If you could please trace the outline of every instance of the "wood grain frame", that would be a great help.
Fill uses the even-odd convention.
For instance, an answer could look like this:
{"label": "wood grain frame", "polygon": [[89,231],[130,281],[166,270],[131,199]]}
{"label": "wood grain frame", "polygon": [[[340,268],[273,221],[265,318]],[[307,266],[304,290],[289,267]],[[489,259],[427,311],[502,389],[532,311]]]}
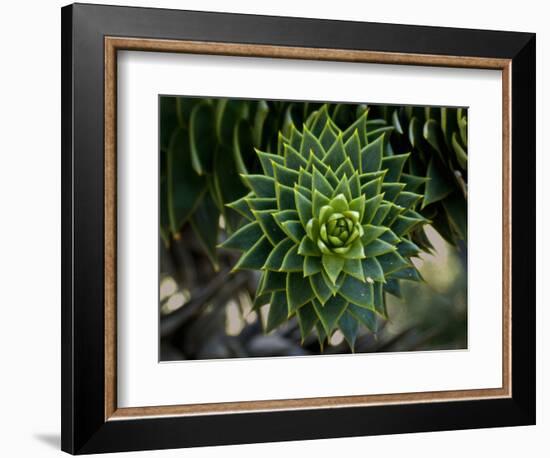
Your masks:
{"label": "wood grain frame", "polygon": [[[105,321],[105,421],[153,416],[179,416],[325,408],[331,408],[390,404],[506,398],[512,395],[511,358],[512,337],[511,332],[511,122],[511,59],[452,56],[295,47],[238,44],[172,40],[162,40],[116,37],[105,37],[105,127]],[[502,315],[503,319],[502,336],[502,387],[498,388],[355,396],[347,396],[238,402],[121,408],[117,407],[116,298],[116,205],[116,122],[117,54],[118,50],[150,52],[165,52],[194,54],[352,62],[487,69],[500,70],[502,74],[502,226],[503,235],[502,256]]]}
{"label": "wood grain frame", "polygon": [[[61,267],[61,447],[65,451],[76,454],[296,440],[527,425],[536,423],[536,108],[536,35],[529,33],[296,18],[82,4],[72,4],[61,9],[61,159]],[[212,404],[118,408],[116,398],[116,248],[117,244],[116,145],[116,62],[118,50],[184,53],[412,65],[494,69],[502,72],[502,186],[503,272],[502,387],[497,389],[395,394]]]}

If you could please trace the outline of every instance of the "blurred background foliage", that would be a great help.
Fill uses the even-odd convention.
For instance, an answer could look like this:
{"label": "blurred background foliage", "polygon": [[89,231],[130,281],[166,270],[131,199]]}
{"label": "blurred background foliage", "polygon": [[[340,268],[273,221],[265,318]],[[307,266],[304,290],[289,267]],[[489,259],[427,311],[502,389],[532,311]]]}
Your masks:
{"label": "blurred background foliage", "polygon": [[[320,107],[320,103],[161,96],[160,101],[160,317],[161,360],[203,359],[260,356],[290,356],[322,353],[315,336],[301,344],[298,325],[294,319],[268,334],[263,332],[268,305],[263,307],[258,314],[252,307],[259,274],[251,271],[229,273],[239,255],[216,248],[218,243],[239,227],[241,216],[227,205],[248,193],[240,177],[240,173],[254,173],[261,167],[253,148],[277,154],[278,133],[287,134],[292,123],[299,128],[308,116]],[[431,221],[431,226],[414,232],[413,239],[424,252],[415,262],[426,282],[418,283],[402,281],[388,302],[390,320],[380,320],[376,334],[363,330],[357,340],[355,352],[394,351],[465,348],[467,336],[466,301],[467,183],[467,110],[458,108],[391,106],[352,104],[329,104],[330,114],[339,127],[345,128],[368,108],[367,136],[370,141],[383,135],[385,155],[412,152],[404,171],[427,178],[419,211]],[[351,351],[338,331],[331,338],[323,353],[346,353]]]}

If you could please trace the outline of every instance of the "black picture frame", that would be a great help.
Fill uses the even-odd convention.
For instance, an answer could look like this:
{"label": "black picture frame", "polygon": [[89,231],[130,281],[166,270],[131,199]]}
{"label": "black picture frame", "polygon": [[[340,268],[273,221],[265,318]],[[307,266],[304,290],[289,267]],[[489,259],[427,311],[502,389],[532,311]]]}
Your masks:
{"label": "black picture frame", "polygon": [[[536,356],[535,337],[535,34],[509,32],[262,16],[79,4],[62,7],[62,422],[62,450],[74,454],[311,439],[535,424],[535,380]],[[376,52],[511,59],[512,228],[511,251],[512,267],[511,331],[513,336],[511,353],[512,395],[508,398],[279,411],[105,420],[104,215],[104,40],[105,36],[128,37],[371,51]]]}

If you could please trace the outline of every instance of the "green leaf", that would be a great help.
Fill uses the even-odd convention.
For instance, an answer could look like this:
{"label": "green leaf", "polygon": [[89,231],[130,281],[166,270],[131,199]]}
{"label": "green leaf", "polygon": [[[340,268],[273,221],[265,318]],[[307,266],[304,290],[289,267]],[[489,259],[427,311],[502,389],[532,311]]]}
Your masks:
{"label": "green leaf", "polygon": [[396,245],[400,242],[400,238],[390,229],[389,229],[383,233],[380,237],[380,239],[392,245]]}
{"label": "green leaf", "polygon": [[320,256],[305,256],[304,261],[304,265],[303,269],[305,278],[318,273],[322,271],[322,264]]}
{"label": "green leaf", "polygon": [[405,216],[399,215],[396,219],[392,225],[392,229],[399,237],[408,233],[416,226],[425,221],[421,219],[407,217]]}
{"label": "green leaf", "polygon": [[[290,128],[290,134],[289,136],[290,144],[295,151],[299,151],[302,141],[302,133],[297,130],[293,124],[292,124]],[[289,166],[289,164],[286,165]]]}
{"label": "green leaf", "polygon": [[369,308],[374,310],[373,299],[373,288],[371,283],[359,280],[348,275],[346,275],[343,284],[339,290],[339,294],[346,299],[347,302],[363,307]]}
{"label": "green leaf", "polygon": [[[382,225],[386,226],[390,226],[393,230],[393,225],[396,219],[405,209],[392,203],[391,202],[388,206],[388,211],[386,215],[382,221]],[[422,220],[422,216],[416,219]]]}
{"label": "green leaf", "polygon": [[457,120],[457,124],[459,129],[460,135],[460,139],[463,145],[467,145],[468,141],[467,136],[468,131],[467,130],[468,121],[467,114],[467,109],[459,108],[456,112]]}
{"label": "green leaf", "polygon": [[364,207],[364,213],[362,221],[363,224],[378,224],[374,220],[378,213],[383,199],[383,195],[379,194],[375,196],[366,200]]}
{"label": "green leaf", "polygon": [[273,217],[272,210],[265,210],[261,211],[253,211],[254,216],[260,224],[263,231],[270,241],[274,246],[283,239],[285,238],[285,234],[280,228],[276,222]]}
{"label": "green leaf", "polygon": [[318,321],[315,326],[317,334],[317,338],[318,340],[321,352],[325,351],[324,350],[325,342],[327,340],[327,336],[325,331],[320,321]]}
{"label": "green leaf", "polygon": [[[329,122],[327,122],[324,128],[319,137],[324,150],[327,151],[327,156],[329,153],[330,147],[333,145],[337,138],[337,134],[335,130],[331,126]],[[326,161],[326,156],[325,159]]]}
{"label": "green leaf", "polygon": [[327,206],[329,203],[329,199],[322,194],[316,190],[313,191],[312,208],[312,214],[316,217],[318,217],[321,209],[323,206]]}
{"label": "green leaf", "polygon": [[297,221],[300,219],[296,210],[283,210],[275,213],[273,215],[274,218],[281,228],[283,227],[283,223],[287,222],[288,221]]}
{"label": "green leaf", "polygon": [[397,250],[400,255],[404,257],[409,257],[416,256],[421,251],[419,247],[414,243],[410,240],[402,239],[400,243],[397,246]]}
{"label": "green leaf", "polygon": [[249,250],[263,235],[262,229],[259,223],[255,221],[247,224],[235,232],[219,246],[224,248],[245,251]]}
{"label": "green leaf", "polygon": [[311,172],[315,169],[319,170],[322,174],[327,175],[329,172],[330,168],[319,159],[313,154],[311,154],[308,159],[306,169],[307,170]]}
{"label": "green leaf", "polygon": [[297,181],[298,183],[299,175],[298,171],[286,167],[275,163],[273,165],[274,175],[275,179],[278,184],[284,185],[292,188]]}
{"label": "green leaf", "polygon": [[340,180],[334,191],[334,196],[342,196],[342,199],[346,201],[346,207],[348,207],[349,209],[347,202],[349,202],[352,198],[351,191],[349,185],[349,183],[347,177],[343,176]]}
{"label": "green leaf", "polygon": [[313,215],[312,208],[312,202],[305,197],[295,188],[294,191],[295,199],[295,203],[301,223],[305,227],[310,219],[311,219]]}
{"label": "green leaf", "polygon": [[285,165],[290,169],[297,170],[301,167],[307,168],[308,162],[305,158],[301,156],[299,152],[290,145],[286,144],[285,143],[284,148]]}
{"label": "green leaf", "polygon": [[351,245],[351,247],[346,251],[342,253],[339,253],[340,249],[339,247],[332,250],[340,254],[344,259],[361,259],[365,257],[364,247],[360,239],[356,239]]}
{"label": "green leaf", "polygon": [[382,135],[372,142],[370,143],[361,150],[361,171],[362,173],[379,171],[381,166],[383,154],[384,142],[384,136]]}
{"label": "green leaf", "polygon": [[260,270],[265,263],[273,248],[267,237],[263,236],[247,251],[243,253],[243,254],[233,269],[234,272],[239,269]]}
{"label": "green leaf", "polygon": [[347,155],[350,159],[354,170],[361,171],[361,144],[359,135],[356,129],[353,134],[347,140],[344,145],[345,149]]}
{"label": "green leaf", "polygon": [[355,343],[357,336],[359,328],[359,324],[356,318],[347,310],[346,310],[340,318],[338,322],[338,326],[342,332],[352,352],[354,351]]}
{"label": "green leaf", "polygon": [[253,142],[256,147],[260,147],[262,143],[262,134],[265,121],[269,113],[269,107],[266,101],[260,100],[258,104],[254,118],[253,127]]}
{"label": "green leaf", "polygon": [[237,170],[242,174],[248,173],[248,167],[252,165],[251,160],[254,160],[254,144],[252,138],[252,131],[248,120],[242,119],[235,125],[233,139],[233,154]]}
{"label": "green leaf", "polygon": [[343,272],[363,282],[365,278],[362,267],[362,263],[360,259],[346,259],[343,268]]}
{"label": "green leaf", "polygon": [[422,199],[422,195],[406,191],[402,191],[397,197],[395,201],[396,204],[401,206],[405,208],[415,208],[416,204]]}
{"label": "green leaf", "polygon": [[335,173],[338,178],[347,177],[351,177],[354,173],[355,170],[351,161],[349,157],[344,160],[336,170]]}
{"label": "green leaf", "polygon": [[256,153],[260,160],[261,165],[265,175],[272,177],[274,176],[273,166],[273,162],[277,163],[284,166],[284,158],[280,156],[270,153],[263,152],[256,149]]}
{"label": "green leaf", "polygon": [[302,340],[302,344],[307,336],[310,334],[313,328],[318,321],[318,317],[311,303],[308,303],[301,307],[297,311],[297,316]]}
{"label": "green leaf", "polygon": [[377,260],[382,268],[386,276],[401,269],[403,269],[411,266],[412,265],[408,262],[400,255],[396,252],[392,252],[379,256],[377,256]]}
{"label": "green leaf", "polygon": [[234,131],[234,127],[237,123],[244,115],[246,106],[242,100],[230,99],[225,98],[223,99],[218,99],[216,106],[215,119],[216,132],[219,142],[227,146],[232,145]]}
{"label": "green leaf", "polygon": [[359,221],[362,221],[364,216],[365,206],[365,195],[361,195],[349,202],[349,210],[352,211],[357,212],[359,215]]}
{"label": "green leaf", "polygon": [[433,148],[440,154],[442,154],[443,149],[441,129],[439,123],[433,119],[429,119],[424,125],[423,130],[423,136],[430,145]]}
{"label": "green leaf", "polygon": [[313,120],[311,127],[312,134],[316,137],[320,136],[327,123],[328,119],[328,113],[327,106],[325,103],[314,115],[312,120]]}
{"label": "green leaf", "polygon": [[262,306],[267,304],[271,301],[272,295],[273,294],[267,293],[263,295],[255,295],[255,296],[253,300],[253,304],[252,308],[253,310],[257,310]]}
{"label": "green leaf", "polygon": [[245,200],[247,204],[251,211],[251,213],[254,219],[253,211],[256,210],[260,211],[267,210],[277,210],[277,202],[275,198],[267,198],[261,197],[261,198],[245,196]]}
{"label": "green leaf", "polygon": [[284,239],[275,246],[272,250],[270,254],[262,268],[272,270],[279,270],[281,267],[284,259],[286,255],[295,245],[292,240],[288,239]]}
{"label": "green leaf", "polygon": [[247,200],[248,196],[243,196],[243,197],[233,202],[225,205],[238,213],[242,216],[249,220],[253,220],[254,216],[250,210]]}
{"label": "green leaf", "polygon": [[383,137],[384,139],[384,145],[390,145],[390,144],[387,140],[389,135],[395,128],[392,126],[384,126],[367,132],[367,140],[372,143],[374,138],[379,139],[377,138]]}
{"label": "green leaf", "polygon": [[387,312],[385,298],[383,292],[383,285],[379,283],[375,283],[373,290],[374,304],[376,312],[385,319],[388,317]]}
{"label": "green leaf", "polygon": [[422,277],[416,268],[412,267],[408,267],[397,271],[392,274],[392,277],[403,280],[418,281],[416,282],[423,281]]}
{"label": "green leaf", "polygon": [[334,190],[326,178],[314,167],[312,175],[313,179],[312,190],[315,195],[315,191],[316,191],[324,195],[325,197],[330,198],[333,194]]}
{"label": "green leaf", "polygon": [[359,197],[364,197],[361,192],[361,183],[359,178],[359,174],[356,170],[348,179],[352,199],[355,199]]}
{"label": "green leaf", "polygon": [[206,188],[206,180],[195,173],[191,165],[191,161],[188,138],[184,129],[178,128],[174,132],[171,138],[167,155],[167,186],[166,188],[168,217],[172,233],[177,234],[182,226],[192,214],[199,202]]}
{"label": "green leaf", "polygon": [[220,213],[210,194],[206,194],[197,208],[191,217],[190,221],[193,231],[203,247],[215,270],[219,269],[216,246],[218,241],[219,221]]}
{"label": "green leaf", "polygon": [[402,183],[382,183],[382,191],[384,194],[384,199],[389,202],[393,202],[399,195],[402,192],[406,185]]}
{"label": "green leaf", "polygon": [[301,272],[287,273],[286,287],[288,307],[289,315],[291,315],[294,311],[314,298],[314,293],[308,279],[303,277]]}
{"label": "green leaf", "polygon": [[312,134],[306,126],[304,126],[302,141],[300,149],[300,152],[303,157],[309,157],[311,150],[315,155],[315,156],[321,159],[325,156],[325,151],[319,140]]}
{"label": "green leaf", "polygon": [[334,285],[323,268],[321,273],[326,284],[330,289],[333,296],[336,295],[344,280],[345,274],[340,274],[337,279],[335,284]]}
{"label": "green leaf", "polygon": [[286,289],[286,274],[282,272],[277,272],[269,270],[265,270],[263,274],[263,281],[261,290],[261,294],[278,291]]}
{"label": "green leaf", "polygon": [[304,236],[306,235],[304,228],[301,223],[302,222],[296,221],[287,221],[283,223],[282,222],[281,227],[286,234],[296,243],[299,244]]}
{"label": "green leaf", "polygon": [[298,249],[298,253],[304,256],[318,256],[322,255],[317,245],[309,236],[304,236],[301,241]]}
{"label": "green leaf", "polygon": [[376,226],[368,224],[363,226],[364,233],[361,239],[364,246],[366,246],[373,241],[379,238],[382,234],[388,230],[388,228],[383,226]]}
{"label": "green leaf", "polygon": [[378,330],[377,316],[374,312],[366,308],[360,307],[353,304],[349,304],[346,312],[348,312],[360,322],[368,329],[375,334]]}
{"label": "green leaf", "polygon": [[367,144],[366,137],[366,123],[368,110],[365,110],[362,114],[358,116],[357,120],[352,123],[343,133],[343,139],[347,142],[351,138],[357,133],[361,148]]}
{"label": "green leaf", "polygon": [[277,183],[275,186],[276,192],[276,196],[279,210],[296,210],[295,204],[294,189]]}
{"label": "green leaf", "polygon": [[426,184],[424,197],[422,207],[423,208],[430,204],[438,201],[446,197],[453,189],[452,183],[449,179],[444,170],[444,166],[437,157],[433,156],[429,163],[427,171],[427,177],[429,180]]}
{"label": "green leaf", "polygon": [[403,298],[402,297],[399,280],[394,279],[388,279],[384,285],[384,290],[389,293],[399,298]]}
{"label": "green leaf", "polygon": [[[365,181],[365,183],[361,185],[361,191],[365,198],[366,199],[370,199],[376,196],[381,193],[381,189],[383,181],[383,176]],[[366,175],[362,175],[360,179]]]}
{"label": "green leaf", "polygon": [[345,260],[339,256],[324,254],[322,257],[322,263],[325,271],[332,283],[332,284],[336,284],[336,281],[339,275],[343,268]]}
{"label": "green leaf", "polygon": [[300,184],[295,184],[294,187],[294,189],[301,193],[304,196],[309,200],[311,201],[312,199],[312,193],[310,189],[304,187],[299,185]]}
{"label": "green leaf", "polygon": [[452,145],[457,161],[464,171],[467,169],[467,162],[468,158],[466,150],[463,148],[458,139],[458,135],[455,131],[452,136]]}
{"label": "green leaf", "polygon": [[463,196],[456,191],[442,202],[448,217],[449,222],[451,226],[461,240],[467,240],[467,203]]}
{"label": "green leaf", "polygon": [[361,260],[362,266],[366,281],[369,281],[369,277],[373,281],[381,282],[385,281],[384,273],[380,264],[376,258],[366,258]]}
{"label": "green leaf", "polygon": [[417,148],[421,146],[423,140],[422,127],[421,123],[418,118],[415,116],[411,118],[409,124],[408,133],[409,141],[413,147],[413,148]]}
{"label": "green leaf", "polygon": [[219,146],[215,153],[214,162],[214,187],[222,205],[220,209],[224,217],[228,230],[231,231],[235,229],[240,222],[240,216],[223,204],[236,201],[243,196],[248,193],[248,189],[244,185],[240,177],[231,153],[231,149]]}
{"label": "green leaf", "polygon": [[189,133],[191,160],[194,169],[197,174],[201,175],[212,170],[214,154],[216,147],[216,137],[211,134],[214,128],[215,118],[213,109],[210,103],[204,101],[195,105],[191,112],[189,123]]}
{"label": "green leaf", "polygon": [[270,332],[286,321],[288,317],[288,310],[285,291],[277,291],[272,294],[268,315],[267,319],[266,332]]}
{"label": "green leaf", "polygon": [[340,295],[331,297],[324,305],[319,304],[315,299],[312,303],[316,313],[318,316],[325,332],[330,336],[338,321],[345,311],[348,305],[348,304]]}
{"label": "green leaf", "polygon": [[249,188],[253,190],[257,197],[262,197],[271,198],[276,197],[275,190],[275,180],[271,177],[263,175],[244,175],[243,179]]}
{"label": "green leaf", "polygon": [[382,161],[381,169],[388,169],[385,180],[389,182],[395,182],[399,181],[404,165],[410,156],[410,153],[407,153],[383,158]]}
{"label": "green leaf", "polygon": [[407,185],[404,190],[413,193],[417,192],[421,192],[422,186],[429,180],[425,177],[420,177],[413,175],[408,174],[404,172],[401,176],[401,181]]}
{"label": "green leaf", "polygon": [[329,166],[327,169],[325,173],[325,177],[328,181],[334,190],[340,183],[340,181],[336,175]]}
{"label": "green leaf", "polygon": [[280,270],[286,272],[301,272],[303,269],[304,257],[297,253],[298,248],[295,244],[287,253],[284,258],[281,266]]}
{"label": "green leaf", "polygon": [[299,172],[299,176],[298,183],[301,187],[306,188],[310,191],[312,187],[313,178],[311,173],[307,171],[302,167],[300,167]]}
{"label": "green leaf", "polygon": [[340,165],[344,162],[347,156],[345,150],[341,134],[339,135],[336,140],[328,150],[326,155],[324,159],[324,163],[331,167],[333,171],[336,171]]}
{"label": "green leaf", "polygon": [[401,136],[404,132],[404,131],[399,118],[399,111],[400,110],[396,109],[393,111],[392,118],[392,123],[395,128],[395,129]]}
{"label": "green leaf", "polygon": [[368,259],[370,257],[379,256],[391,252],[395,251],[396,249],[394,246],[380,239],[376,239],[370,243],[365,247],[365,255]]}
{"label": "green leaf", "polygon": [[[383,225],[384,221],[388,215],[393,205],[389,203],[382,202],[378,207],[375,213],[370,222],[370,224],[377,225]],[[363,222],[364,224],[365,222],[365,218]]]}
{"label": "green leaf", "polygon": [[309,277],[310,283],[317,299],[323,306],[332,295],[332,292],[321,273],[315,274]]}
{"label": "green leaf", "polygon": [[336,194],[334,198],[330,200],[330,204],[329,204],[332,209],[337,212],[342,213],[349,210],[348,200],[346,198],[343,194],[339,193],[340,194]]}

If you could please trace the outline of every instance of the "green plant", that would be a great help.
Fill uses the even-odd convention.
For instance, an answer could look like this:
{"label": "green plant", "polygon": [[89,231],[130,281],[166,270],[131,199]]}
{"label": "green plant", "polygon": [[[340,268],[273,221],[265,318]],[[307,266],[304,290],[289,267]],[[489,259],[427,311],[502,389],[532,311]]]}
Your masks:
{"label": "green plant", "polygon": [[[426,217],[445,240],[456,246],[467,238],[467,110],[462,108],[398,106],[373,106],[373,110],[381,123],[381,127],[390,131],[388,146],[389,154],[394,150],[412,152],[406,169],[411,173],[428,178],[423,194],[420,212]],[[417,243],[427,249],[431,247],[422,233],[417,233],[416,238]]]}
{"label": "green plant", "polygon": [[414,209],[424,196],[419,192],[427,179],[402,171],[411,154],[387,154],[388,143],[387,132],[376,123],[367,121],[368,110],[362,109],[344,129],[330,117],[328,105],[324,105],[308,117],[300,130],[291,122],[285,135],[280,132],[276,152],[256,151],[264,173],[242,175],[243,179],[250,192],[228,206],[242,215],[246,223],[223,242],[222,247],[243,251],[234,269],[248,269],[262,271],[255,298],[255,307],[269,303],[266,331],[274,329],[295,315],[298,319],[302,340],[315,330],[321,344],[337,329],[341,330],[352,350],[361,325],[376,333],[378,317],[387,318],[384,292],[399,294],[400,279],[421,280],[420,275],[409,259],[421,251],[411,239],[412,232],[428,221]]}
{"label": "green plant", "polygon": [[224,229],[230,233],[240,224],[240,215],[225,205],[247,194],[247,190],[238,174],[253,172],[260,167],[253,148],[259,148],[265,151],[276,151],[279,131],[286,132],[292,121],[299,122],[321,104],[307,103],[294,104],[290,102],[162,96],[160,100],[161,196],[161,214],[160,233],[165,245],[169,246],[172,240],[178,240],[184,226],[189,223],[214,267],[218,268],[218,254],[216,249],[220,228],[218,221],[223,218]]}

